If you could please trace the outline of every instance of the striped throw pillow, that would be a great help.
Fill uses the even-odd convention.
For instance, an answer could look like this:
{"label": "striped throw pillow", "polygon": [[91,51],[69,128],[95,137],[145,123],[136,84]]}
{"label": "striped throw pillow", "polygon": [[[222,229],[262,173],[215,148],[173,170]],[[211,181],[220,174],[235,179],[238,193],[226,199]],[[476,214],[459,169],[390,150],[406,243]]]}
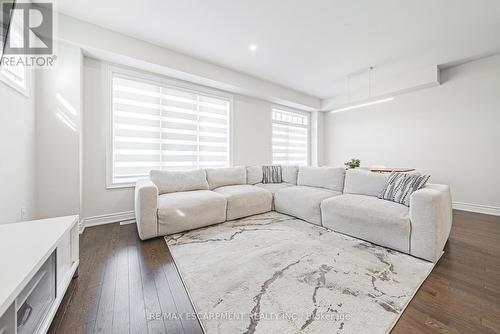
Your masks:
{"label": "striped throw pillow", "polygon": [[282,181],[282,170],[281,166],[277,165],[272,165],[270,166],[262,166],[263,172],[263,183],[281,183]]}
{"label": "striped throw pillow", "polygon": [[388,200],[409,206],[410,204],[410,197],[412,193],[424,187],[426,183],[430,177],[430,175],[422,175],[406,173],[393,172],[388,179],[384,188],[380,194],[379,194],[378,198]]}

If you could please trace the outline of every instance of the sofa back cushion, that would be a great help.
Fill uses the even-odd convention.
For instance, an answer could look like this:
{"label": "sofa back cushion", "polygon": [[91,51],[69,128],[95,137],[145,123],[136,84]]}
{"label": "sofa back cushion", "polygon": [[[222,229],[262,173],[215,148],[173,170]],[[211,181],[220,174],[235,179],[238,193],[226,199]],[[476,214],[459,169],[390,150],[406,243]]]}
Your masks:
{"label": "sofa back cushion", "polygon": [[378,173],[372,172],[368,170],[358,169],[350,169],[346,171],[344,187],[344,193],[351,194],[358,194],[372,196],[377,196],[381,193],[384,188],[389,177],[389,173]]}
{"label": "sofa back cushion", "polygon": [[246,167],[247,177],[247,184],[254,185],[263,181],[263,171],[262,166],[258,165],[259,166],[250,166]]}
{"label": "sofa back cushion", "polygon": [[224,186],[233,185],[239,185],[246,184],[247,180],[246,167],[234,167],[230,168],[216,168],[206,169],[207,177],[208,182],[210,190]]}
{"label": "sofa back cushion", "polygon": [[297,184],[297,179],[299,168],[298,166],[290,165],[282,165],[282,181],[286,183],[289,183],[295,185]]}
{"label": "sofa back cushion", "polygon": [[175,192],[199,190],[208,190],[209,186],[207,180],[205,170],[202,169],[183,171],[150,170],[150,177],[152,181],[158,188],[159,194],[162,194]]}
{"label": "sofa back cushion", "polygon": [[316,187],[329,189],[335,191],[342,192],[344,183],[345,169],[342,167],[300,167],[299,169],[297,183],[298,185]]}

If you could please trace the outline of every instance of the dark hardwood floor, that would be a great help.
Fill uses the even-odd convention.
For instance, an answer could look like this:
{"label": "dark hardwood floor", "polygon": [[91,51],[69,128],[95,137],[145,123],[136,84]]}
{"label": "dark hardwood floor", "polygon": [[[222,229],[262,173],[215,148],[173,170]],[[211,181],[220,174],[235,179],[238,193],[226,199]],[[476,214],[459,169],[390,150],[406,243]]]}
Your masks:
{"label": "dark hardwood floor", "polygon": [[[86,229],[80,237],[80,262],[79,278],[73,279],[48,333],[203,333],[199,324],[192,316],[193,310],[188,297],[163,238],[144,241],[138,239],[135,225],[110,224]],[[500,217],[489,216],[455,210],[452,232],[443,256],[403,314],[391,333],[500,333]],[[189,316],[177,317],[166,317],[161,314],[180,314]]]}

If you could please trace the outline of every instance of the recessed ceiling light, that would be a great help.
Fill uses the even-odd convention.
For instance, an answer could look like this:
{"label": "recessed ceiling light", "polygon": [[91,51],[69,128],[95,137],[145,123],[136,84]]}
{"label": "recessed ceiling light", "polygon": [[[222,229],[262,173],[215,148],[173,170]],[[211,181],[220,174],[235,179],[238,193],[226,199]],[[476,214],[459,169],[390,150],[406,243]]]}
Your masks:
{"label": "recessed ceiling light", "polygon": [[252,53],[253,52],[257,51],[257,46],[256,44],[253,44],[249,45],[249,49]]}

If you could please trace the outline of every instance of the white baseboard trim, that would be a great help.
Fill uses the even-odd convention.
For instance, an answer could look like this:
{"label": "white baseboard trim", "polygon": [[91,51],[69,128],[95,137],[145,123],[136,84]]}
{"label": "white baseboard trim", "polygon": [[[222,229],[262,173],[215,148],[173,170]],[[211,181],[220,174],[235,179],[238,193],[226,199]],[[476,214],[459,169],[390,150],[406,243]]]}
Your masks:
{"label": "white baseboard trim", "polygon": [[126,211],[128,212],[123,212],[101,215],[91,217],[87,217],[82,220],[80,233],[83,233],[84,229],[87,227],[120,222],[121,224],[130,223],[135,223],[135,211]]}
{"label": "white baseboard trim", "polygon": [[466,211],[480,213],[484,214],[500,216],[500,207],[489,206],[485,205],[474,204],[461,202],[453,202],[453,207],[454,209]]}
{"label": "white baseboard trim", "polygon": [[80,217],[78,224],[78,230],[79,234],[82,234],[85,228],[83,219],[81,218]]}
{"label": "white baseboard trim", "polygon": [[130,219],[132,220],[120,221],[120,225],[122,225],[135,224],[136,222],[136,220],[134,219]]}

